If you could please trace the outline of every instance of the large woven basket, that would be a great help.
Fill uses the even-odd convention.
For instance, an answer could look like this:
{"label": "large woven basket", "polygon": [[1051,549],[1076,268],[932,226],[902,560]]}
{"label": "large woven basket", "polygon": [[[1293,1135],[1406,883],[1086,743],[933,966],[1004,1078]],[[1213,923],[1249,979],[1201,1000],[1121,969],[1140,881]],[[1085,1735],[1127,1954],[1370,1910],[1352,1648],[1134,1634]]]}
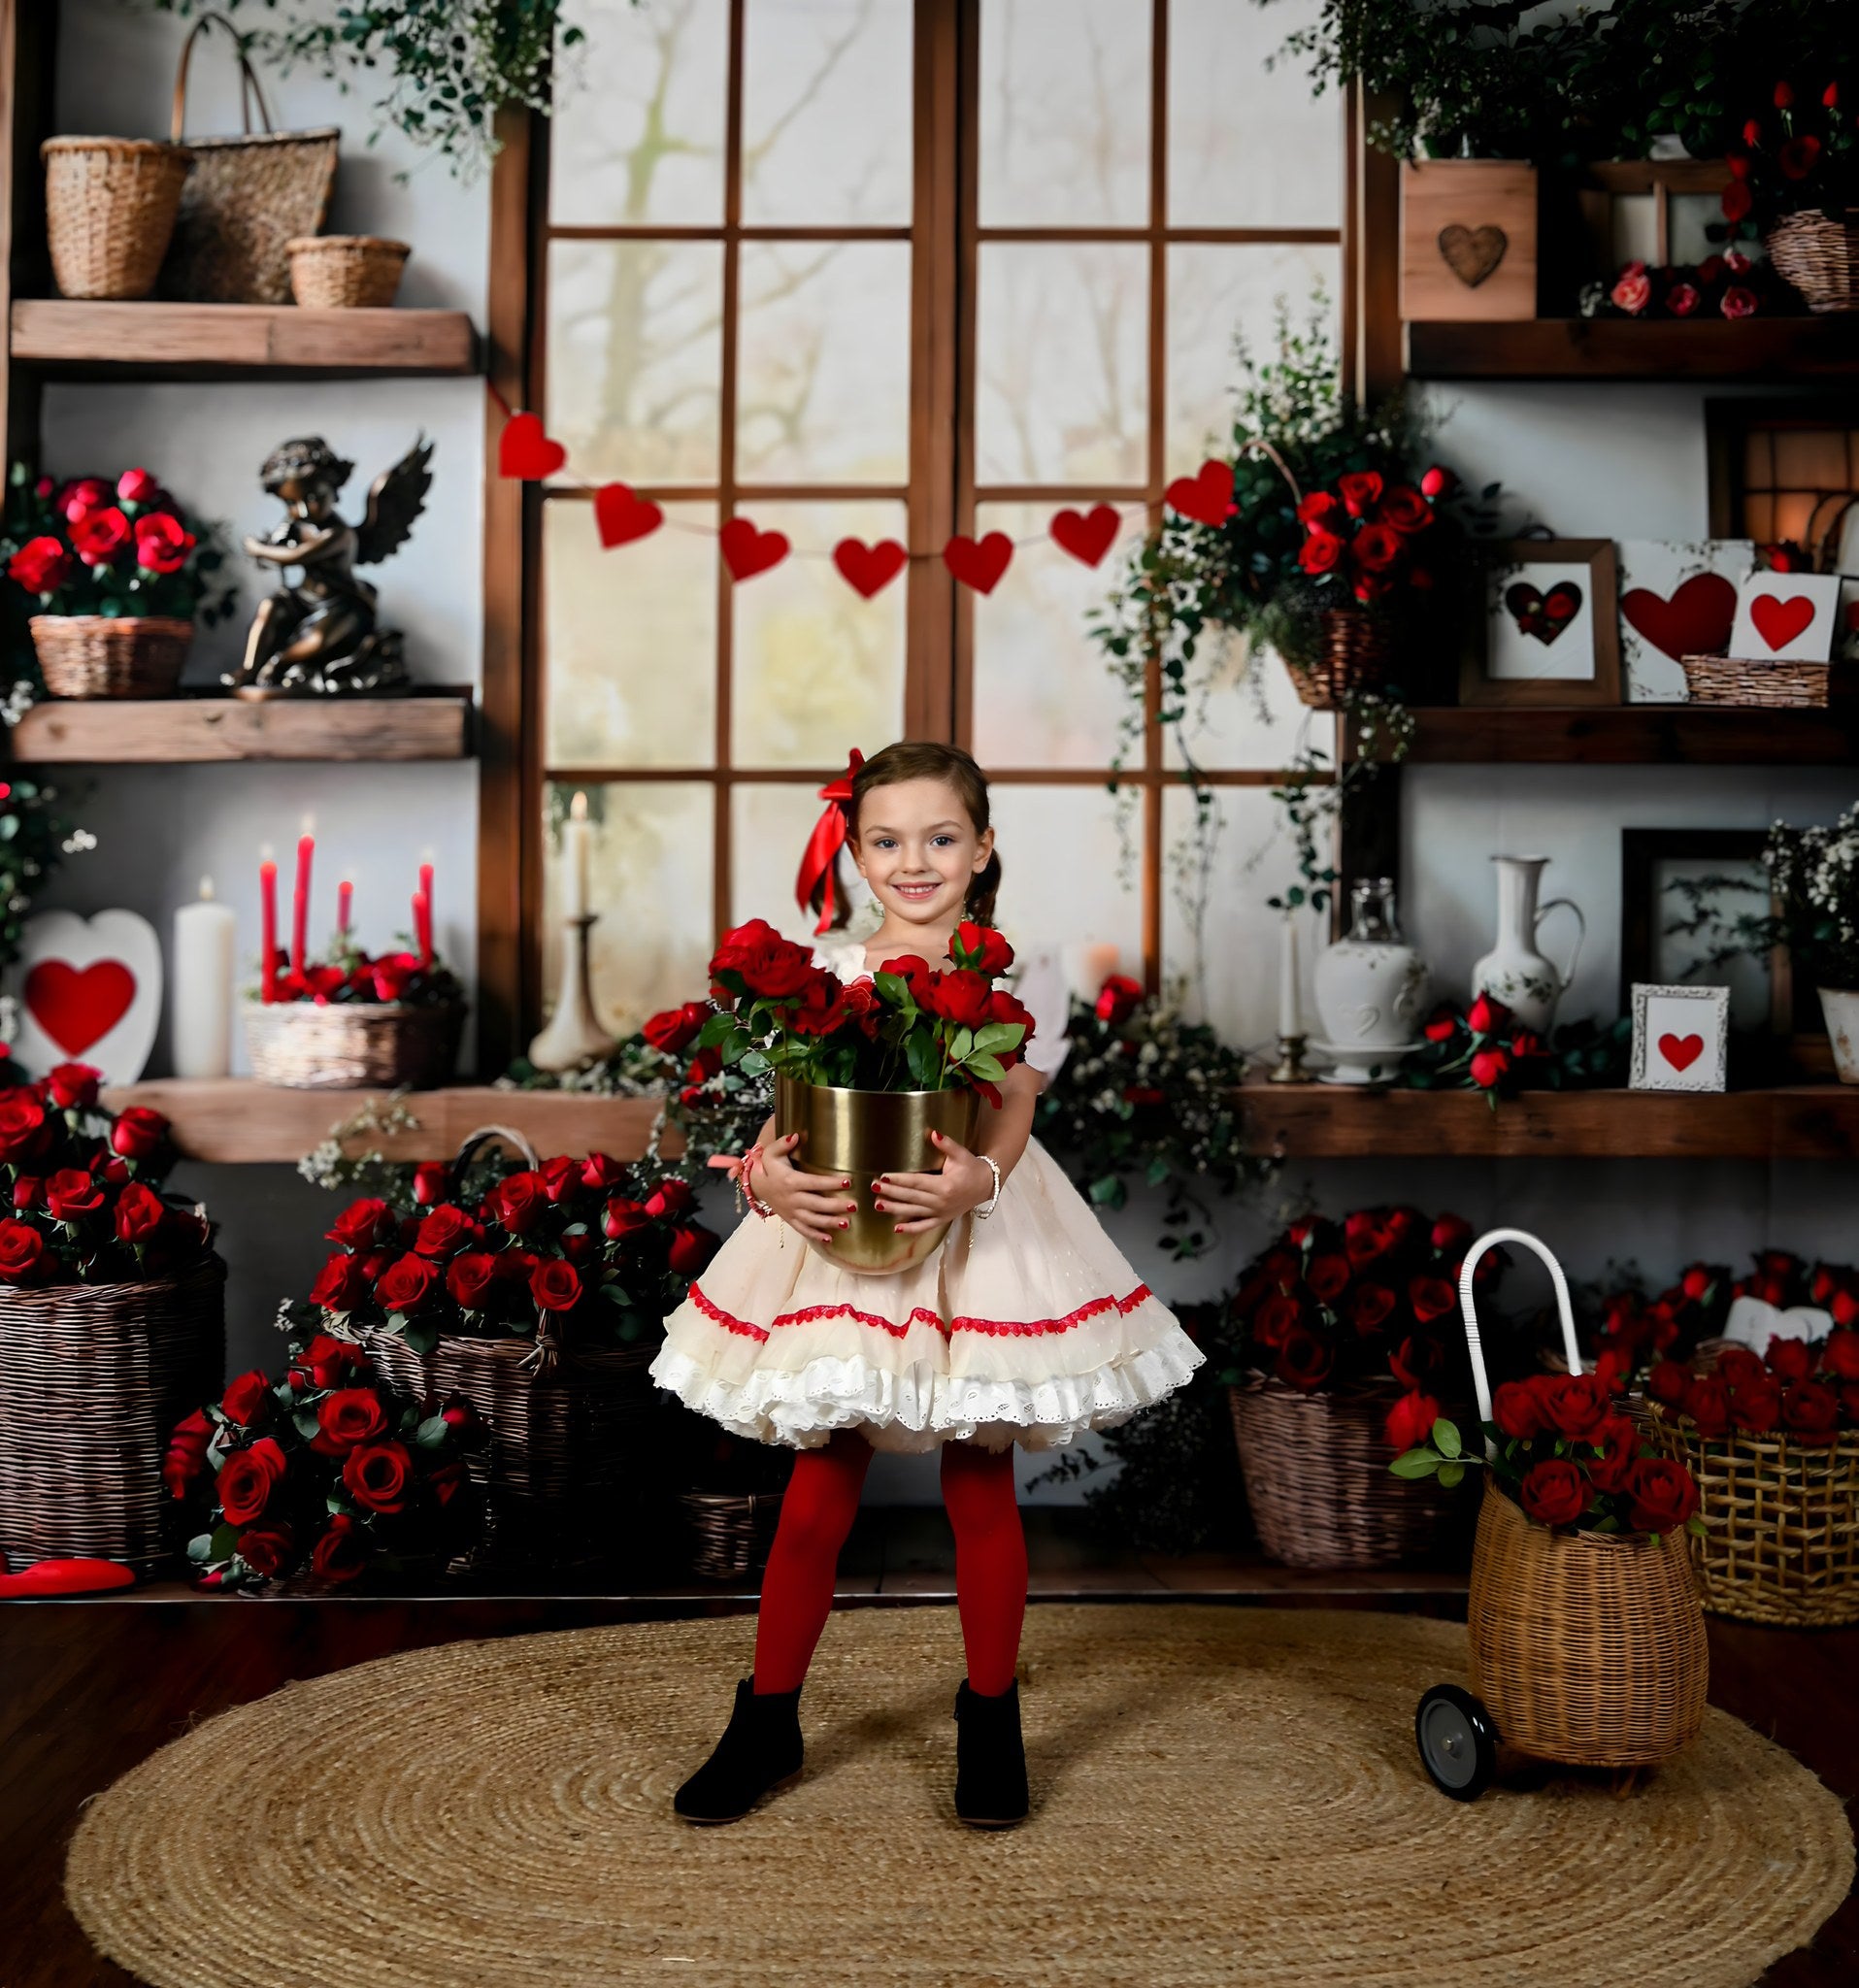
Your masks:
{"label": "large woven basket", "polygon": [[384,308],[393,305],[406,260],[412,251],[405,242],[368,236],[321,236],[293,239],[288,245],[291,284],[296,303],[303,308],[327,309]]}
{"label": "large woven basket", "polygon": [[464,1010],[458,1003],[411,1004],[292,1002],[247,1002],[244,1009],[247,1043],[253,1075],[260,1082],[288,1088],[334,1089],[385,1086],[420,1089],[442,1086],[455,1072]]}
{"label": "large woven basket", "polygon": [[1532,1524],[1509,1496],[1487,1484],[1475,1543],[1468,1608],[1472,1686],[1495,1720],[1500,1740],[1524,1753],[1568,1765],[1615,1768],[1650,1766],[1673,1756],[1695,1737],[1704,1720],[1709,1680],[1708,1644],[1690,1562],[1680,1539],[1557,1531]]}
{"label": "large woven basket", "polygon": [[1698,1484],[1705,1535],[1691,1537],[1691,1551],[1705,1608],[1723,1616],[1779,1626],[1821,1627],[1859,1622],[1859,1432],[1845,1432],[1832,1444],[1803,1444],[1782,1435],[1759,1436],[1738,1433],[1706,1441],[1695,1427],[1650,1404],[1646,1421],[1652,1441],[1664,1454],[1686,1465]]}
{"label": "large woven basket", "polygon": [[1413,1481],[1395,1476],[1382,1424],[1402,1391],[1391,1382],[1304,1394],[1274,1378],[1259,1377],[1228,1389],[1245,1492],[1261,1543],[1270,1556],[1286,1565],[1315,1568],[1391,1567],[1444,1556],[1461,1546],[1470,1525],[1471,1500],[1431,1480]]}
{"label": "large woven basket", "polygon": [[1341,710],[1350,690],[1376,690],[1385,682],[1393,661],[1392,634],[1384,620],[1360,609],[1331,609],[1319,613],[1320,644],[1315,657],[1287,665],[1298,696],[1308,707],[1327,711]]}
{"label": "large woven basket", "polygon": [[29,627],[43,680],[51,696],[69,699],[144,699],[171,696],[176,690],[192,638],[193,622],[177,617],[38,614],[30,617]]}
{"label": "large woven basket", "polygon": [[1778,274],[1804,296],[1815,315],[1859,311],[1859,210],[1847,209],[1844,222],[1835,221],[1816,210],[1781,217],[1764,239],[1771,262]]}
{"label": "large woven basket", "polygon": [[224,1264],[216,1258],[182,1277],[128,1283],[0,1289],[0,1548],[16,1570],[45,1557],[96,1556],[150,1573],[178,1546],[177,1507],[163,1486],[159,1470],[170,1436],[183,1417],[219,1395],[224,1383]]}
{"label": "large woven basket", "polygon": [[699,1578],[725,1581],[744,1579],[765,1568],[779,1522],[784,1491],[758,1493],[681,1492],[678,1500],[691,1537],[691,1570]]}
{"label": "large woven basket", "polygon": [[69,298],[134,300],[149,297],[173,233],[183,184],[194,160],[188,148],[154,141],[63,136],[45,141],[40,149],[46,169],[47,217],[53,275],[60,295]]}
{"label": "large woven basket", "polygon": [[1690,701],[1701,704],[1763,708],[1824,707],[1852,688],[1854,675],[1849,666],[1823,662],[1748,660],[1719,656],[1686,656],[1682,660]]}

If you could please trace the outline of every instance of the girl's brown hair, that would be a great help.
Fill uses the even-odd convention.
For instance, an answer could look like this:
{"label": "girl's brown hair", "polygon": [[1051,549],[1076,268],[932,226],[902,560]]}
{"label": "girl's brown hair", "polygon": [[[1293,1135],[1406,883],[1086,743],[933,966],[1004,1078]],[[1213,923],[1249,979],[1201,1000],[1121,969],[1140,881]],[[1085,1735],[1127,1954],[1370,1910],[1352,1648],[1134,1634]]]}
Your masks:
{"label": "girl's brown hair", "polygon": [[[866,760],[853,779],[851,800],[847,806],[848,831],[855,837],[863,801],[874,789],[922,779],[941,780],[955,790],[979,836],[990,826],[987,779],[975,759],[961,747],[933,741],[899,741]],[[979,923],[992,924],[1003,871],[997,850],[991,851],[985,866],[971,878],[965,899],[966,913]],[[835,927],[847,924],[850,911],[844,893],[836,891]],[[815,888],[813,904],[816,911],[822,901],[823,883]]]}

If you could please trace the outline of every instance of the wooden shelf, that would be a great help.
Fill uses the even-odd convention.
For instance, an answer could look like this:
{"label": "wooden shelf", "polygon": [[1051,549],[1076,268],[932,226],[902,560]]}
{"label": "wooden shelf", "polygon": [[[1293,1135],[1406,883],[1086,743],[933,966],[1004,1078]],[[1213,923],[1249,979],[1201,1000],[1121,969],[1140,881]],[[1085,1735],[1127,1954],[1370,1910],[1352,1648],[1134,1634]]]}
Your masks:
{"label": "wooden shelf", "polygon": [[1246,1087],[1250,1143],[1256,1151],[1281,1150],[1291,1160],[1373,1157],[1756,1159],[1859,1159],[1859,1087],[1831,1084],[1703,1094],[1598,1090],[1574,1092],[1531,1091],[1501,1101],[1494,1111],[1481,1093],[1402,1090],[1373,1093],[1328,1085],[1276,1086],[1263,1083]]}
{"label": "wooden shelf", "polygon": [[1413,764],[1777,765],[1838,765],[1859,762],[1859,703],[1827,708],[1736,709],[1699,705],[1634,705],[1610,708],[1415,708],[1416,728],[1408,760]]}
{"label": "wooden shelf", "polygon": [[391,697],[277,699],[260,702],[215,696],[141,701],[49,700],[31,708],[11,734],[12,756],[17,762],[42,764],[174,764],[260,760],[323,761],[413,761],[460,759],[471,754],[473,699],[469,689],[448,688]]}
{"label": "wooden shelf", "polygon": [[1407,371],[1413,378],[1444,380],[1758,380],[1795,381],[1809,378],[1859,378],[1859,316],[1842,314],[1813,317],[1761,317],[1740,320],[1641,322],[1625,318],[1549,319],[1478,323],[1411,323],[1405,326]]}
{"label": "wooden shelf", "polygon": [[470,376],[481,370],[478,341],[468,314],[453,311],[386,309],[310,310],[293,307],[28,299],[14,302],[11,314],[12,359],[65,376],[217,379],[229,373],[254,378],[380,375]]}

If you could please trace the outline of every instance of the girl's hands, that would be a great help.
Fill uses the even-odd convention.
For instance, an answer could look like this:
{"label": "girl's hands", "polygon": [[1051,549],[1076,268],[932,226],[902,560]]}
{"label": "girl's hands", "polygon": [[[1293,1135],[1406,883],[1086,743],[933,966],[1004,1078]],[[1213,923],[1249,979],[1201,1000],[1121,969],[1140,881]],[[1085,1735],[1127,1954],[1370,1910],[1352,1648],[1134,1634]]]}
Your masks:
{"label": "girl's hands", "polygon": [[951,1221],[990,1199],[994,1192],[994,1173],[986,1163],[955,1140],[933,1130],[928,1136],[945,1158],[942,1172],[884,1175],[874,1183],[875,1207],[881,1211],[897,1213],[896,1232],[902,1235],[915,1234]]}
{"label": "girl's hands", "polygon": [[796,1133],[770,1143],[743,1184],[795,1231],[813,1240],[829,1242],[847,1224],[857,1204],[848,1197],[849,1180],[806,1173],[793,1164],[791,1155],[800,1139]]}

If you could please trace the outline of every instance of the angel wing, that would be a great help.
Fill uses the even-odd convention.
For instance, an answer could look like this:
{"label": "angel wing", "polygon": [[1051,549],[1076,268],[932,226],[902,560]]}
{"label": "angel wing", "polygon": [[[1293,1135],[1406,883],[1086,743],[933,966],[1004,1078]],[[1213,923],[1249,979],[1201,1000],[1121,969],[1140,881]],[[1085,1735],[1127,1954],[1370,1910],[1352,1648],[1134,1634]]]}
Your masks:
{"label": "angel wing", "polygon": [[405,544],[422,508],[432,480],[429,466],[434,447],[421,433],[415,445],[399,462],[379,476],[369,489],[365,518],[357,528],[357,564],[372,564],[382,561]]}

